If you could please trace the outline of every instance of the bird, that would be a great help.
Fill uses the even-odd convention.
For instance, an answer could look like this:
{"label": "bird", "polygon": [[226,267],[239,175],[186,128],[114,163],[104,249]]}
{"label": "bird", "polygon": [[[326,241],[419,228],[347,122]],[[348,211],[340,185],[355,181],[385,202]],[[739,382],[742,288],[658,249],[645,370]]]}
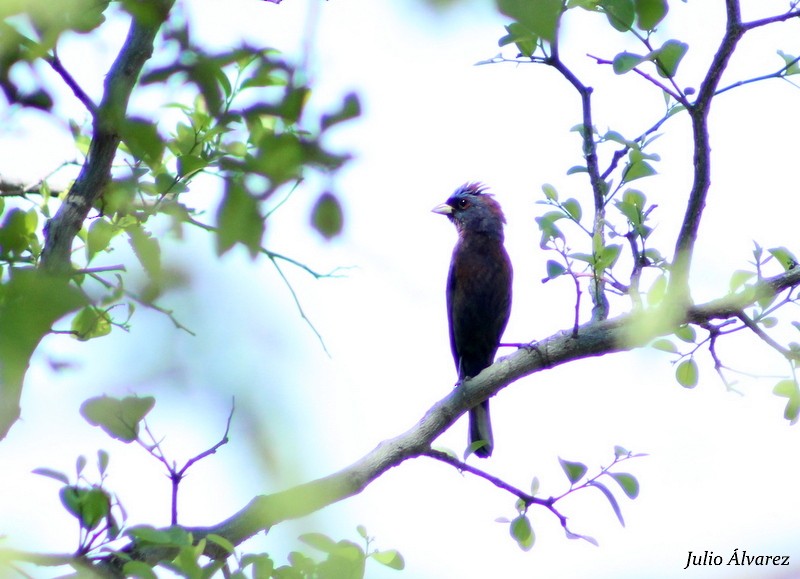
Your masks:
{"label": "bird", "polygon": [[[512,296],[513,267],[504,245],[504,226],[506,219],[499,204],[487,190],[486,186],[478,182],[469,182],[457,188],[445,202],[431,209],[435,213],[445,215],[455,226],[458,236],[452,255],[446,287],[446,298],[451,350],[458,374],[457,386],[468,378],[477,376],[482,370],[492,364],[510,315]],[[476,456],[486,458],[492,454],[494,444],[489,411],[489,401],[485,400],[469,411],[469,440]]]}

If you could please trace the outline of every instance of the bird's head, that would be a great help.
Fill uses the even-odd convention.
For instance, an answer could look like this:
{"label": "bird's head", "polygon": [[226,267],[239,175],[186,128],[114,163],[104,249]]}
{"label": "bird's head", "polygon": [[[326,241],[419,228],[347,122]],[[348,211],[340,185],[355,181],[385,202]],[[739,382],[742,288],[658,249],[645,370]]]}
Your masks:
{"label": "bird's head", "polygon": [[482,233],[498,237],[502,240],[503,236],[503,225],[506,221],[500,206],[487,191],[485,186],[477,182],[463,184],[450,196],[446,202],[435,207],[432,211],[447,216],[455,225],[458,232],[462,236],[466,233]]}

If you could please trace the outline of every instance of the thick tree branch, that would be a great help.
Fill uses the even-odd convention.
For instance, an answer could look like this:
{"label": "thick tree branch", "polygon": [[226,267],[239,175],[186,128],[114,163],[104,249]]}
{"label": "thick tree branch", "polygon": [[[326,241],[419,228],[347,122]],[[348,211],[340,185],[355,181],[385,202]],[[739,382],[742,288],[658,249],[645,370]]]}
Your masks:
{"label": "thick tree branch", "polygon": [[694,157],[694,176],[685,214],[676,242],[674,253],[669,286],[670,295],[679,303],[686,303],[690,300],[689,291],[689,272],[700,223],[710,185],[710,149],[708,123],[708,116],[711,104],[722,76],[735,49],[745,30],[741,22],[739,0],[726,0],[727,20],[726,32],[714,57],[708,72],[700,86],[696,101],[688,107],[693,133]]}
{"label": "thick tree branch", "polygon": [[93,205],[102,194],[110,178],[111,167],[121,140],[120,127],[125,117],[130,96],[145,62],[151,57],[155,37],[172,7],[174,0],[157,0],[159,18],[133,18],[125,43],[106,77],[102,99],[93,116],[93,135],[88,154],[78,177],[55,216],[45,226],[45,245],[42,255],[42,267],[52,272],[65,272],[70,270],[72,243]]}
{"label": "thick tree branch", "polygon": [[[385,441],[353,464],[331,475],[276,493],[256,497],[240,511],[228,519],[214,526],[189,528],[196,540],[213,533],[222,536],[235,545],[286,520],[304,516],[359,493],[385,472],[411,458],[430,454],[431,443],[462,415],[479,402],[496,394],[515,381],[540,371],[584,358],[631,350],[646,344],[656,337],[672,333],[678,326],[686,323],[705,324],[716,319],[738,318],[742,311],[764,296],[773,295],[800,285],[800,266],[780,275],[765,279],[746,291],[678,311],[667,311],[663,308],[646,312],[628,314],[582,325],[576,336],[572,330],[563,331],[501,359],[475,377],[465,382],[431,407],[417,424],[399,436]],[[155,563],[169,554],[162,549],[133,546],[128,548],[136,557]],[[211,556],[226,556],[210,542],[206,552]],[[106,570],[113,570],[120,562],[112,558],[103,563]]]}

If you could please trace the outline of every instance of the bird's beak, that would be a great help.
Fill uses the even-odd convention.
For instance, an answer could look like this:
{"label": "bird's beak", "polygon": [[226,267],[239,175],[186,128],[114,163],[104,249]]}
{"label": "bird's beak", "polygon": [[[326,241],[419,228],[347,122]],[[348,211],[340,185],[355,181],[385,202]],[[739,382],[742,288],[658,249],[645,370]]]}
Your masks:
{"label": "bird's beak", "polygon": [[446,203],[441,203],[443,204],[438,205],[432,209],[432,212],[439,214],[446,215],[451,215],[453,211],[452,207]]}

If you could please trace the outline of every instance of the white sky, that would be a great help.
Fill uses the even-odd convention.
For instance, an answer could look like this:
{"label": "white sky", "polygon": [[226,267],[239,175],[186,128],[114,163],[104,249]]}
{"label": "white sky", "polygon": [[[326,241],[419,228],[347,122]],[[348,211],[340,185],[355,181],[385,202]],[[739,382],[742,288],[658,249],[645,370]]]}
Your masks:
{"label": "white sky", "polygon": [[[98,393],[158,395],[151,421],[179,462],[213,444],[222,433],[232,393],[238,398],[232,443],[193,469],[181,490],[182,523],[212,525],[242,507],[253,496],[327,474],[352,462],[381,441],[411,427],[454,383],[444,308],[444,283],[455,234],[447,221],[429,211],[468,179],[490,184],[508,217],[507,246],[515,267],[514,306],[505,341],[531,341],[570,327],[575,300],[570,279],[541,284],[548,255],[537,246],[542,182],[590,206],[585,176],[564,175],[581,158],[578,137],[567,130],[580,121],[577,96],[554,72],[538,66],[471,66],[497,53],[504,20],[479,1],[436,15],[416,3],[332,1],[321,4],[313,48],[314,108],[323,109],[351,89],[362,95],[364,117],[337,130],[334,145],[357,155],[332,184],[346,207],[346,234],[331,244],[322,243],[305,224],[319,181],[291,200],[270,226],[266,245],[321,270],[354,265],[342,279],[314,281],[301,272],[287,270],[301,299],[332,354],[329,359],[300,319],[287,292],[268,262],[252,262],[238,251],[217,262],[208,238],[194,234],[182,243],[167,243],[169,261],[189,274],[193,285],[163,300],[198,337],[175,330],[167,318],[139,308],[131,331],[83,345],[59,336],[46,340],[26,383],[22,420],[0,446],[0,532],[17,546],[67,552],[76,525],[58,506],[57,483],[28,473],[40,465],[71,472],[76,455],[111,451],[111,488],[119,494],[133,522],[168,523],[168,483],[154,461],[89,427],[76,413],[81,401]],[[800,574],[797,477],[798,430],[782,420],[783,401],[770,394],[774,383],[789,367],[754,338],[738,334],[718,347],[723,361],[740,371],[770,375],[768,379],[739,378],[742,396],[726,392],[701,349],[701,382],[695,390],[684,390],[674,381],[670,355],[648,350],[583,361],[529,377],[505,389],[491,402],[497,447],[492,459],[475,464],[523,489],[538,475],[545,496],[567,489],[557,457],[585,462],[593,472],[611,460],[615,443],[651,456],[622,465],[641,482],[641,496],[632,502],[617,492],[628,527],[622,529],[602,495],[587,489],[561,503],[573,531],[595,536],[601,547],[565,539],[557,520],[543,509],[530,509],[538,543],[528,554],[520,551],[496,517],[514,517],[514,498],[479,480],[427,459],[412,460],[387,473],[360,495],[301,521],[283,525],[248,546],[283,558],[301,532],[322,531],[337,539],[356,540],[355,525],[364,523],[381,548],[397,547],[408,561],[403,574],[369,564],[368,577],[460,578],[507,577],[764,577],[760,568],[705,567],[683,571],[689,551],[713,551],[727,560],[735,547],[751,554],[791,554],[793,575]],[[746,268],[753,244],[796,246],[796,179],[797,89],[779,80],[735,90],[720,98],[712,112],[713,182],[695,262],[693,292],[699,302],[725,292],[732,270]],[[611,57],[624,48],[639,50],[617,33],[605,32],[601,16],[580,15],[564,24],[564,58],[595,92],[595,125],[634,137],[656,121],[664,107],[659,92],[632,74],[619,78],[584,55]],[[297,53],[311,1],[287,0],[277,6],[264,2],[191,0],[195,36],[211,49],[237,46],[241,40]],[[659,176],[635,183],[656,203],[654,245],[669,255],[685,202],[691,167],[687,118],[674,117],[657,143]],[[680,38],[691,45],[678,78],[682,86],[696,86],[721,34],[722,2],[672,2],[672,14],[657,39]],[[0,137],[0,175],[33,180],[75,153],[35,115],[26,115],[11,136]],[[782,64],[775,49],[798,53],[797,24],[783,24],[745,40],[722,85],[776,69]],[[94,96],[126,26],[118,22],[104,41],[106,50],[88,50],[84,39],[60,50],[65,64]],[[463,420],[437,442],[461,453],[467,439]],[[745,19],[780,11],[784,2],[748,1]],[[214,181],[196,181],[199,198],[213,198]],[[44,363],[51,358],[72,366],[57,374]],[[585,240],[575,237],[574,250],[586,251]],[[123,246],[107,262],[125,259]],[[82,117],[77,102],[64,110]],[[152,94],[134,106],[152,107]]]}

